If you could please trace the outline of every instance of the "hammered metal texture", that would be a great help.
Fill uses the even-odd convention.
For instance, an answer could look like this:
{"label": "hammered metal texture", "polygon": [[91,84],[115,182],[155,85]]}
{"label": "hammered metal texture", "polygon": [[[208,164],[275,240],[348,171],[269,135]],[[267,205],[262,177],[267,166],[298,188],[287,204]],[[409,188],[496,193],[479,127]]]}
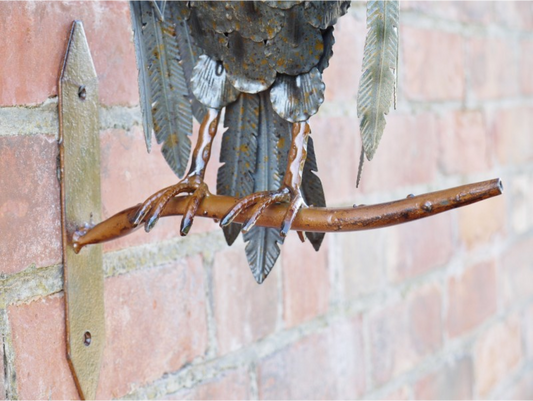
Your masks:
{"label": "hammered metal texture", "polygon": [[304,11],[303,4],[292,8],[286,11],[286,20],[283,28],[278,35],[267,43],[265,54],[271,67],[281,74],[297,75],[309,71],[318,64],[324,49],[321,31],[313,27],[306,22],[304,18]]}
{"label": "hammered metal texture", "polygon": [[68,357],[80,395],[86,399],[95,399],[105,341],[105,332],[103,288],[104,283],[101,245],[91,246],[78,254],[74,252],[71,239],[76,229],[91,221],[100,221],[101,204],[100,189],[100,145],[99,136],[97,75],[93,64],[82,23],[76,20],[73,26],[59,85],[60,119],[60,141],[63,259],[65,287],[67,346]]}
{"label": "hammered metal texture", "polygon": [[333,47],[335,40],[333,33],[334,27],[332,26],[322,33],[324,46],[324,51],[317,66],[318,70],[322,73],[329,65],[329,61],[333,55]]}
{"label": "hammered metal texture", "polygon": [[235,22],[235,28],[242,36],[255,42],[262,42],[268,39],[274,38],[281,30],[284,22],[284,11],[276,9],[259,2],[245,1],[239,2],[232,2],[233,18]]}
{"label": "hammered metal texture", "polygon": [[291,8],[296,5],[300,4],[304,2],[303,0],[287,1],[280,1],[266,0],[262,0],[264,3],[273,8],[276,8],[286,10]]}
{"label": "hammered metal texture", "polygon": [[288,121],[293,122],[302,122],[308,120],[310,116],[314,115],[324,100],[324,94],[325,86],[322,80],[321,75],[316,67],[308,73],[300,75],[295,77],[286,75],[279,75],[270,91],[270,98],[273,108],[279,116]]}
{"label": "hammered metal texture", "polygon": [[201,55],[194,69],[192,76],[192,90],[195,97],[204,104],[212,108],[219,109],[235,101],[240,93],[230,84],[227,78],[225,70],[221,62],[212,59],[206,55]]}
{"label": "hammered metal texture", "polygon": [[229,35],[228,41],[229,49],[223,61],[229,79],[233,86],[242,92],[249,93],[257,93],[266,90],[274,83],[276,76],[276,71],[269,66],[265,59],[264,50],[265,46],[263,42],[257,43],[242,37],[238,32],[234,32]]}
{"label": "hammered metal texture", "polygon": [[345,15],[350,5],[350,1],[309,1],[305,3],[305,18],[310,24],[316,28],[325,29],[335,24],[341,16]]}

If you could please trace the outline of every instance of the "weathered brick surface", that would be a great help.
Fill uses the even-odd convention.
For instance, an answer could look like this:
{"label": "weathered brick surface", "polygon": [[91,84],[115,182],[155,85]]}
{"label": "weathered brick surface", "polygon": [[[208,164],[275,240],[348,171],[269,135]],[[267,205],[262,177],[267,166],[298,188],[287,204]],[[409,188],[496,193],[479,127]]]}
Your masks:
{"label": "weathered brick surface", "polygon": [[440,400],[453,399],[472,399],[473,395],[473,372],[472,361],[470,357],[463,357],[441,367],[435,372],[421,379],[414,387],[415,398],[423,400],[436,399]]}
{"label": "weathered brick surface", "polygon": [[175,400],[236,400],[251,399],[249,373],[243,369],[222,374],[224,375],[208,382],[202,383],[191,389],[182,390],[170,396],[165,396],[164,399]]}
{"label": "weathered brick surface", "polygon": [[442,342],[442,323],[441,319],[442,297],[440,290],[432,286],[418,290],[406,300],[402,301],[372,312],[368,319],[368,323],[370,339],[371,375],[374,384],[380,385],[386,382],[416,365],[422,358],[439,348]]}
{"label": "weathered brick surface", "polygon": [[9,273],[20,271],[32,264],[47,266],[61,261],[60,213],[59,200],[59,185],[56,172],[58,150],[55,137],[46,135],[20,136],[0,137],[0,231],[1,235],[0,248],[0,272]]}
{"label": "weathered brick surface", "polygon": [[394,252],[392,244],[395,238],[391,231],[381,230],[373,231],[336,234],[331,234],[333,237],[332,243],[339,243],[340,260],[342,264],[344,296],[345,300],[357,300],[362,296],[370,294],[377,291],[384,284],[386,275],[385,266],[390,265]]}
{"label": "weathered brick surface", "polygon": [[502,277],[505,300],[509,305],[520,299],[525,300],[530,299],[533,294],[533,287],[531,283],[533,279],[533,238],[529,238],[512,245],[505,253],[502,258],[501,265]]}
{"label": "weathered brick surface", "polygon": [[529,107],[518,107],[514,108],[506,108],[499,111],[493,126],[495,137],[495,147],[497,151],[498,160],[502,163],[507,165],[518,163],[525,163],[533,160],[533,139],[530,134],[533,123],[533,108]]}
{"label": "weathered brick surface", "polygon": [[[329,206],[377,203],[484,179],[502,177],[505,195],[429,219],[382,230],[329,234],[319,254],[291,234],[284,244],[280,261],[262,286],[256,284],[247,265],[241,240],[232,248],[220,249],[222,238],[215,235],[183,239],[177,252],[166,240],[177,237],[180,218],[162,219],[149,235],[142,231],[105,245],[104,250],[121,252],[106,256],[106,262],[136,259],[124,269],[110,265],[105,285],[107,340],[98,396],[177,399],[379,398],[383,399],[532,398],[533,322],[531,256],[533,228],[533,111],[531,103],[533,92],[533,2],[444,2],[404,1],[401,9],[398,110],[389,112],[385,133],[372,163],[366,161],[360,188],[355,188],[360,146],[356,101],[365,34],[365,3],[355,2],[335,28],[335,54],[324,74],[326,103],[311,123],[319,169]],[[7,393],[22,399],[78,397],[66,360],[63,297],[51,294],[61,290],[60,268],[26,269],[33,264],[43,268],[61,262],[59,188],[56,177],[57,137],[52,110],[56,105],[57,81],[72,20],[83,20],[99,79],[102,104],[105,130],[101,132],[103,216],[107,217],[178,181],[162,158],[158,144],[148,156],[139,124],[137,79],[128,2],[0,2],[0,48],[4,57],[0,68],[0,309],[6,309],[10,327],[2,329],[7,359],[0,345],[0,399]],[[215,192],[222,129],[220,125],[206,174],[206,183]],[[215,222],[199,218],[190,234],[219,230]],[[157,241],[163,265],[150,253]],[[199,238],[206,238],[201,254],[196,253]],[[195,123],[191,140],[194,147],[198,127]],[[10,373],[9,382],[3,383],[3,372]],[[51,129],[43,131],[41,117]],[[170,255],[189,255],[172,261]]]}
{"label": "weathered brick surface", "polygon": [[518,75],[516,58],[513,46],[509,41],[501,39],[480,39],[476,38],[469,41],[469,58],[468,63],[472,88],[474,95],[477,99],[493,99],[501,97],[509,97],[518,94]]}
{"label": "weathered brick surface", "polygon": [[[360,186],[361,190],[365,192],[383,191],[384,188],[390,190],[405,186],[431,182],[435,176],[437,170],[438,142],[435,117],[429,113],[413,115],[407,115],[392,111],[387,120],[386,132],[372,161],[365,164]],[[357,153],[351,156],[356,164],[358,162]],[[352,198],[352,202],[356,202],[357,198]]]}
{"label": "weathered brick surface", "polygon": [[204,354],[207,346],[207,324],[205,290],[201,257],[197,256],[177,264],[133,273],[108,279],[105,284],[106,326],[106,343],[99,385],[98,396],[106,399],[119,397],[127,393],[130,389],[155,380],[167,372],[176,371],[185,364]]}
{"label": "weathered brick surface", "polygon": [[258,368],[259,399],[309,399],[354,398],[361,394],[365,387],[364,374],[363,348],[360,321],[356,319],[338,324],[334,324],[324,332],[306,338],[260,361]]}
{"label": "weathered brick surface", "polygon": [[99,96],[103,103],[132,105],[138,102],[138,90],[136,84],[136,65],[129,16],[129,5],[125,2],[13,2],[0,2],[0,13],[4,21],[0,29],[0,46],[5,54],[10,54],[0,65],[0,106],[6,106],[43,103],[47,98],[57,95],[57,83],[67,43],[72,21],[77,19],[83,22],[100,84]]}
{"label": "weathered brick surface", "polygon": [[462,100],[465,95],[464,40],[459,35],[440,31],[425,29],[419,29],[401,25],[401,43],[404,61],[408,67],[404,72],[403,85],[405,96],[409,99],[418,101],[437,100]]}
{"label": "weathered brick surface", "polygon": [[[350,51],[339,52],[335,51],[328,68],[324,72],[323,79],[326,85],[325,97],[325,101],[347,101],[356,99],[361,71],[360,73],[360,68],[354,66],[360,66],[362,62],[364,45],[366,33],[366,27],[364,21],[359,20],[349,15],[339,20],[339,23],[335,27],[334,35],[335,39],[335,48],[350,48]],[[338,77],[344,77],[340,80]]]}
{"label": "weathered brick surface", "polygon": [[531,72],[533,69],[533,40],[524,40],[521,42],[520,55],[521,59],[520,66],[520,88],[522,93],[529,95],[533,94],[533,81],[531,78]]}
{"label": "weathered brick surface", "polygon": [[462,240],[468,248],[473,248],[489,242],[495,238],[501,238],[505,232],[506,218],[505,204],[506,200],[503,196],[499,198],[490,199],[480,203],[460,209],[458,213],[459,227],[460,236]]}
{"label": "weathered brick surface", "polygon": [[521,359],[522,348],[519,322],[514,316],[505,321],[492,326],[489,330],[482,334],[475,345],[474,354],[474,363],[475,379],[477,387],[477,391],[481,397],[486,396],[495,385],[517,367]]}
{"label": "weathered brick surface", "polygon": [[276,300],[279,295],[278,280],[279,264],[275,266],[266,281],[261,286],[256,283],[247,264],[244,248],[235,246],[216,254],[213,270],[214,300],[214,311],[217,328],[218,352],[224,354],[236,350],[247,344],[254,342],[274,332],[278,322]]}
{"label": "weathered brick surface", "polygon": [[490,143],[489,134],[482,111],[468,111],[466,112],[454,112],[452,116],[445,116],[439,119],[438,129],[439,135],[440,164],[445,174],[470,173],[488,170],[491,165],[492,155],[496,152]]}
{"label": "weathered brick surface", "polygon": [[395,238],[392,254],[390,260],[389,277],[395,281],[406,279],[419,275],[438,267],[441,267],[448,262],[453,253],[452,214],[443,214],[431,218],[396,227],[393,230]]}
{"label": "weathered brick surface", "polygon": [[458,336],[476,327],[495,312],[497,307],[497,297],[496,274],[494,262],[488,261],[467,268],[464,273],[459,276],[450,278],[447,289],[449,302],[447,318],[448,330],[448,334],[452,337]]}
{"label": "weathered brick surface", "polygon": [[284,318],[286,325],[293,326],[327,312],[330,292],[329,280],[327,240],[324,241],[318,253],[314,250],[309,242],[301,243],[296,233],[291,233],[285,240],[282,254],[284,310]]}
{"label": "weathered brick surface", "polygon": [[15,365],[19,399],[80,399],[68,364],[66,354],[64,304],[64,298],[59,296],[53,296],[30,303],[9,307],[8,312],[12,334],[15,356]]}
{"label": "weathered brick surface", "polygon": [[[103,218],[107,218],[126,208],[143,202],[157,191],[178,182],[178,178],[172,171],[165,161],[158,145],[154,142],[151,154],[147,153],[142,129],[137,127],[128,132],[116,129],[104,131],[101,135],[101,178]],[[104,245],[104,249],[110,251],[149,242],[159,241],[179,235],[179,222],[168,219],[161,219],[148,236],[142,228],[132,235],[130,235]]]}

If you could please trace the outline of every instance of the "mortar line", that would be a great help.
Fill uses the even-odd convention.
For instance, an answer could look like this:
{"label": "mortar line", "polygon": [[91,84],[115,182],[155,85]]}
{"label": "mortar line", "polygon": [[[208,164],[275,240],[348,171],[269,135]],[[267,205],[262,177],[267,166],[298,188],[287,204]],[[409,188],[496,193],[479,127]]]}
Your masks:
{"label": "mortar line", "polygon": [[17,378],[15,364],[15,351],[13,346],[13,342],[10,324],[8,314],[6,309],[0,309],[0,326],[2,341],[4,364],[4,372],[1,373],[4,375],[5,397],[6,400],[18,400],[18,393]]}

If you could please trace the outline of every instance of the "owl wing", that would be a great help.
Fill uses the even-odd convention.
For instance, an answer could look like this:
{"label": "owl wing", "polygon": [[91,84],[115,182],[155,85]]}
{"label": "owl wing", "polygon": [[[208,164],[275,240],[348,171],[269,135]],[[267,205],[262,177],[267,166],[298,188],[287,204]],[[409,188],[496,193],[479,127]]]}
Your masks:
{"label": "owl wing", "polygon": [[139,89],[145,139],[148,151],[150,151],[152,132],[154,132],[158,144],[162,144],[162,152],[168,164],[179,177],[184,175],[190,154],[191,144],[189,137],[192,132],[192,122],[193,116],[200,122],[205,114],[205,107],[196,100],[191,90],[191,76],[194,65],[201,52],[193,43],[186,21],[189,10],[185,2],[146,1],[130,1],[137,64],[139,73]]}

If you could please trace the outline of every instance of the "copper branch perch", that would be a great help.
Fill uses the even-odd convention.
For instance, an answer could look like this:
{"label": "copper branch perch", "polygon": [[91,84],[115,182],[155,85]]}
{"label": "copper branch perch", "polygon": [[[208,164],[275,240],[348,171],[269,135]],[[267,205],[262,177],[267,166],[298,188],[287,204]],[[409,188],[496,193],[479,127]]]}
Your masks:
{"label": "copper branch perch", "polygon": [[[343,232],[365,230],[391,226],[438,214],[449,210],[467,205],[502,194],[503,188],[500,178],[415,196],[410,196],[401,200],[373,205],[348,208],[309,208],[301,209],[290,229],[308,232]],[[93,227],[74,234],[73,243],[74,249],[78,252],[86,245],[106,242],[130,234],[143,224],[135,225],[133,221],[140,205],[122,211]],[[235,198],[225,196],[209,195],[203,200],[198,209],[197,216],[220,220],[239,200]],[[270,206],[260,217],[257,226],[280,228],[288,205],[279,204]],[[169,202],[162,214],[163,217],[181,215],[185,212],[188,196],[175,197]],[[234,221],[241,224],[250,217],[250,210],[238,216]]]}

